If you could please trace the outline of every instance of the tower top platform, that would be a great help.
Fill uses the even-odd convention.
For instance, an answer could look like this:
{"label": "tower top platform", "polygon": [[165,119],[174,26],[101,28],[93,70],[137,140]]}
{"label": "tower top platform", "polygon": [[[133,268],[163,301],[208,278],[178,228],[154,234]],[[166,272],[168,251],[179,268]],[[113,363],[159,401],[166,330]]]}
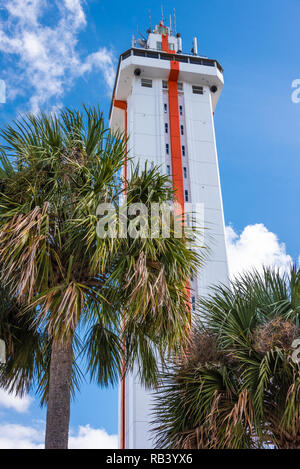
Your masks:
{"label": "tower top platform", "polygon": [[126,101],[131,91],[132,85],[132,81],[135,77],[168,80],[170,69],[170,62],[179,62],[179,75],[178,80],[182,82],[186,82],[194,85],[207,86],[214,90],[212,94],[212,103],[214,111],[219,98],[224,84],[223,73],[223,69],[217,60],[198,55],[197,38],[193,39],[193,47],[190,54],[182,52],[182,36],[173,29],[170,19],[170,26],[165,26],[163,19],[152,31],[151,27],[147,32],[147,38],[143,36],[136,40],[133,36],[132,43],[132,47],[121,54],[119,60],[113,93],[109,117],[111,121],[113,110],[113,99]]}

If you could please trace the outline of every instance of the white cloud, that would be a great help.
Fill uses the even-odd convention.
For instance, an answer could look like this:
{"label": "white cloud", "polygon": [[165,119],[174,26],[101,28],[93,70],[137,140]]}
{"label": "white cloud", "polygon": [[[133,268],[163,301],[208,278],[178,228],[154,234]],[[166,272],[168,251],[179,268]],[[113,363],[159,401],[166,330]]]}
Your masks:
{"label": "white cloud", "polygon": [[20,425],[16,424],[0,424],[0,449],[42,449],[44,446],[43,441],[43,434],[37,429],[27,426]]}
{"label": "white cloud", "polygon": [[[83,0],[57,0],[53,3],[48,0],[0,0],[0,9],[8,14],[8,18],[0,23],[0,50],[7,58],[7,67],[2,78],[6,78],[8,93],[8,99],[13,99],[19,94],[30,96],[29,101],[30,108],[34,112],[38,111],[40,107],[60,105],[62,97],[71,86],[75,79],[94,70],[101,72],[107,84],[108,88],[112,89],[114,78],[114,59],[112,53],[104,47],[84,57],[80,55],[77,49],[78,35],[82,29],[87,26],[87,20],[82,6]],[[52,19],[52,23],[48,22]]]}
{"label": "white cloud", "polygon": [[[15,424],[6,424],[0,423],[0,449],[44,449],[44,431],[43,424],[39,424],[37,427]],[[69,439],[69,449],[116,449],[118,446],[118,439],[117,435],[110,435],[103,429],[96,429],[92,428],[88,425],[78,427],[77,433],[71,432]]]}
{"label": "white cloud", "polygon": [[32,401],[31,397],[27,395],[23,397],[22,398],[9,393],[2,389],[0,389],[0,408],[3,407],[8,409],[12,409],[20,413],[22,413],[27,412]]}
{"label": "white cloud", "polygon": [[66,8],[70,12],[74,15],[75,24],[79,26],[80,25],[84,25],[86,24],[86,20],[84,12],[81,4],[81,0],[63,0],[63,2]]}
{"label": "white cloud", "polygon": [[94,429],[87,425],[85,426],[80,426],[77,435],[71,435],[69,439],[69,449],[114,449],[118,448],[118,435],[110,435],[103,429]]}
{"label": "white cloud", "polygon": [[97,52],[93,53],[88,56],[83,64],[79,68],[79,72],[82,73],[91,72],[94,67],[97,69],[101,70],[104,76],[106,82],[110,89],[112,89],[114,84],[114,77],[115,79],[114,73],[111,73],[111,58],[109,54],[105,51],[102,50]]}
{"label": "white cloud", "polygon": [[19,18],[24,22],[29,21],[32,23],[37,23],[38,16],[39,16],[42,8],[45,4],[45,1],[37,0],[12,0],[8,1],[0,2],[1,8],[6,8],[9,13],[13,16]]}
{"label": "white cloud", "polygon": [[269,231],[263,224],[256,224],[246,226],[239,236],[230,225],[226,227],[226,237],[229,267],[231,278],[243,272],[253,269],[261,270],[262,266],[274,266],[280,269],[282,272],[287,270],[292,262],[291,256],[287,254],[286,247],[284,243],[279,242],[278,237],[274,233]]}

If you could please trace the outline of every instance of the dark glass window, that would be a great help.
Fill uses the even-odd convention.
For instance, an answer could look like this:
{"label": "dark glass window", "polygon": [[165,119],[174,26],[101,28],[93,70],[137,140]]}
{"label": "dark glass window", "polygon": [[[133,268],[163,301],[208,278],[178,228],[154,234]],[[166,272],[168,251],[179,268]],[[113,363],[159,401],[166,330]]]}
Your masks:
{"label": "dark glass window", "polygon": [[152,88],[152,81],[153,80],[149,79],[142,78],[141,81],[141,86],[143,87],[147,87]]}
{"label": "dark glass window", "polygon": [[200,94],[202,95],[204,93],[203,88],[202,86],[192,86],[193,93],[196,94]]}

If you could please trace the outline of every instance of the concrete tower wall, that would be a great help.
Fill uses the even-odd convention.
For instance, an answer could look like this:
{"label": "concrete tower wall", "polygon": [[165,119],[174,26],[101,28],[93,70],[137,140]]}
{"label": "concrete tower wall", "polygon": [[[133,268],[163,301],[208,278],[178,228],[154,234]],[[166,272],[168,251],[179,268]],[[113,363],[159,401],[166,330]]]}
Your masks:
{"label": "concrete tower wall", "polygon": [[198,282],[198,295],[206,295],[209,286],[218,282],[228,283],[228,271],[223,210],[221,191],[215,135],[211,94],[209,87],[203,87],[203,95],[193,94],[192,85],[184,83],[184,94],[186,118],[186,130],[188,146],[192,205],[203,204],[203,240],[204,244],[210,251],[205,266],[199,273]]}

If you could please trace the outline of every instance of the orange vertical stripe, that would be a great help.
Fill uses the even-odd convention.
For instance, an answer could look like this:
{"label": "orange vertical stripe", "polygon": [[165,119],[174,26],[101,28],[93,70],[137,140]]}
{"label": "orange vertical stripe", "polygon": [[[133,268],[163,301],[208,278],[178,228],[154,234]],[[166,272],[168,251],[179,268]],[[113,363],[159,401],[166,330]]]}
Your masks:
{"label": "orange vertical stripe", "polygon": [[[114,98],[114,105],[116,108],[124,110],[124,131],[125,137],[127,140],[127,103],[126,101],[116,100]],[[125,160],[124,171],[125,187],[125,191],[126,193],[127,185],[127,147],[126,145],[126,151]]]}
{"label": "orange vertical stripe", "polygon": [[179,62],[171,61],[171,68],[168,85],[169,91],[169,110],[170,132],[171,153],[172,165],[173,182],[176,193],[177,202],[181,205],[182,213],[184,210],[184,190],[183,181],[182,158],[179,113],[178,92],[177,83],[179,72]]}
{"label": "orange vertical stripe", "polygon": [[[126,368],[125,359],[125,351],[126,353],[125,344],[125,340],[123,343],[123,351],[122,368],[121,389],[121,398],[120,407],[121,407],[120,411],[121,415],[120,430],[120,449],[125,449],[125,384],[126,386],[125,377],[125,366]],[[123,329],[124,327],[124,320],[123,322]]]}
{"label": "orange vertical stripe", "polygon": [[162,38],[162,50],[166,52],[169,52],[169,46],[168,39],[168,35],[164,35],[163,33]]}
{"label": "orange vertical stripe", "polygon": [[175,51],[174,50],[170,50],[169,47],[169,39],[168,41],[169,36],[166,34],[167,35],[162,34],[162,51],[167,52],[173,54],[174,54]]}
{"label": "orange vertical stripe", "polygon": [[[125,161],[124,170],[125,188],[125,195],[127,192],[127,142],[126,143],[126,148]],[[125,120],[124,124],[125,128],[124,133],[125,131],[125,137],[127,141],[127,103],[126,102],[125,117],[124,121]]]}
{"label": "orange vertical stripe", "polygon": [[[171,154],[173,181],[173,185],[176,192],[176,197],[177,201],[180,205],[180,213],[177,213],[178,216],[183,216],[185,203],[183,178],[182,159],[181,137],[180,128],[179,108],[178,91],[177,83],[179,74],[179,62],[175,61],[171,61],[171,70],[170,70],[168,86],[169,92],[169,110],[170,132]],[[189,292],[190,288],[190,283],[186,282],[186,291]],[[191,314],[191,308],[189,302],[188,307]],[[190,321],[191,323],[191,316]]]}

